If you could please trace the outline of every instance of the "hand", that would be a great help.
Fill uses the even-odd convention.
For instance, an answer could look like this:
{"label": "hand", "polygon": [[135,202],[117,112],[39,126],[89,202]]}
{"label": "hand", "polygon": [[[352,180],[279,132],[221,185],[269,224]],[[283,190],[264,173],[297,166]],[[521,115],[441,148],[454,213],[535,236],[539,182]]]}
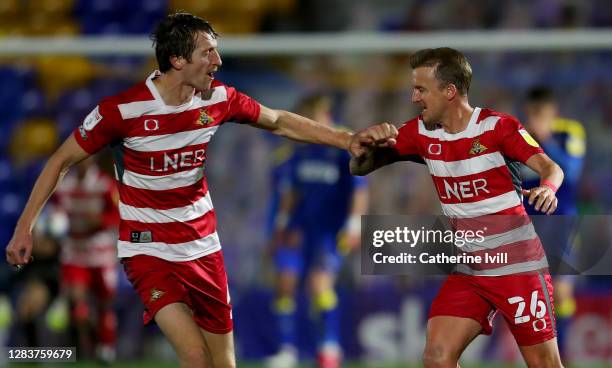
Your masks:
{"label": "hand", "polygon": [[26,232],[15,232],[9,244],[6,249],[6,259],[8,263],[18,268],[19,268],[28,263],[34,258],[31,255],[32,251],[33,243],[31,234]]}
{"label": "hand", "polygon": [[546,186],[541,186],[528,190],[522,189],[522,195],[528,196],[528,201],[529,205],[533,205],[535,201],[534,210],[548,214],[552,214],[556,210],[558,202],[554,191],[550,187]]}
{"label": "hand", "polygon": [[381,124],[375,125],[355,133],[351,138],[349,145],[349,151],[354,157],[358,157],[364,154],[370,147],[388,147],[396,144],[396,138],[398,135],[398,131],[396,127],[388,123],[383,123]]}

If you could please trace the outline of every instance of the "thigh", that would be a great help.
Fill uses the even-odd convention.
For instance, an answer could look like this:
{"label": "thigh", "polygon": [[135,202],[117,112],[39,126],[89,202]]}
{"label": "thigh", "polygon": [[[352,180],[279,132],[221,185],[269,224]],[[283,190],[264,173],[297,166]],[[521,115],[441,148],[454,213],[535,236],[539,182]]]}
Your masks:
{"label": "thigh", "polygon": [[227,368],[236,366],[233,333],[231,332],[224,334],[215,334],[202,329],[200,330],[203,336],[214,367],[222,367]]}
{"label": "thigh", "polygon": [[342,255],[338,252],[337,247],[336,234],[325,233],[323,234],[319,234],[314,230],[306,231],[305,241],[303,248],[303,255],[305,266],[304,266],[309,272],[313,270],[326,272],[335,275],[341,268],[343,259]]}
{"label": "thigh", "polygon": [[479,278],[478,281],[483,293],[503,315],[509,326],[519,346],[530,346],[542,343],[556,337],[556,332],[553,301],[553,287],[550,275],[541,273],[526,274]]}
{"label": "thigh", "polygon": [[155,257],[144,255],[138,255],[122,260],[127,278],[134,287],[145,307],[143,318],[145,324],[149,323],[158,312],[164,307],[173,303],[183,303],[191,307],[191,299],[188,291],[185,285],[177,276],[174,270],[175,266],[172,262],[166,261]]}
{"label": "thigh", "polygon": [[182,366],[189,366],[197,362],[207,361],[207,366],[211,366],[210,355],[203,335],[200,330],[199,326],[194,321],[191,309],[185,303],[173,303],[163,306],[155,315],[155,321],[171,344],[178,356]]}
{"label": "thigh", "polygon": [[492,334],[492,321],[497,309],[486,299],[481,295],[481,291],[474,283],[474,276],[462,275],[450,275],[443,284],[432,304],[429,316],[430,319],[440,316],[449,317],[458,317],[475,321],[481,327],[480,333],[487,335]]}
{"label": "thigh", "polygon": [[471,318],[467,318],[451,316],[437,316],[429,319],[427,325],[427,331],[425,351],[425,355],[448,358],[453,361],[457,361],[470,342],[482,332],[482,327],[480,323]]}
{"label": "thigh", "polygon": [[182,267],[178,275],[186,286],[188,290],[191,302],[190,306],[194,313],[194,318],[197,324],[203,329],[211,333],[223,335],[233,331],[232,308],[230,301],[230,296],[222,252],[219,251],[214,253],[189,262],[188,267]]}
{"label": "thigh", "polygon": [[557,345],[557,339],[554,338],[541,343],[529,346],[519,346],[522,355],[529,368],[530,367],[537,367],[560,368],[562,367],[560,356]]}
{"label": "thigh", "polygon": [[118,275],[116,265],[109,265],[107,266],[97,267],[91,269],[92,275],[92,292],[98,299],[105,302],[113,299],[116,291],[118,280]]}

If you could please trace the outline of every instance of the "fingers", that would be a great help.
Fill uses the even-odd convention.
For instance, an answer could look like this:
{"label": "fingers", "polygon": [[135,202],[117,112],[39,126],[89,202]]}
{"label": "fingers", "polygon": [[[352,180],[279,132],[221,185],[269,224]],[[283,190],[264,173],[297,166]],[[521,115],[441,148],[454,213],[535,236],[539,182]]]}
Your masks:
{"label": "fingers", "polygon": [[522,190],[523,195],[529,195],[529,199],[528,201],[529,205],[534,205],[534,209],[543,213],[552,214],[556,209],[558,204],[558,200],[555,195],[555,194],[550,188],[546,187],[539,187],[529,190]]}
{"label": "fingers", "polygon": [[385,146],[390,146],[396,143],[396,138],[398,134],[398,131],[396,127],[388,123],[383,123],[368,128],[358,133],[359,137],[359,141],[362,145],[369,146],[373,145],[387,147]]}
{"label": "fingers", "polygon": [[546,212],[548,216],[549,215],[551,214],[556,210],[558,203],[558,199],[555,197],[548,211]]}

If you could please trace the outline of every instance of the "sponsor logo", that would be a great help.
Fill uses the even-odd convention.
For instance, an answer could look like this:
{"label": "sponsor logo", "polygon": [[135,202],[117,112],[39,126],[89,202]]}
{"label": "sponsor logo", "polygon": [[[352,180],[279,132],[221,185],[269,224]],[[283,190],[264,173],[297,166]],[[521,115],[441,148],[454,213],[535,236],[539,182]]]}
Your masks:
{"label": "sponsor logo", "polygon": [[483,193],[491,193],[487,188],[487,183],[486,179],[479,178],[471,181],[454,182],[450,183],[443,179],[444,185],[444,190],[439,190],[441,199],[448,199],[455,198],[460,201],[467,198],[470,198],[481,195]]}
{"label": "sponsor logo", "polygon": [[155,301],[161,298],[166,293],[163,291],[159,290],[155,288],[152,288],[150,292],[150,301]]}
{"label": "sponsor logo", "polygon": [[523,129],[519,129],[519,132],[525,141],[530,145],[534,147],[539,147],[539,145],[535,139],[525,130]]}
{"label": "sponsor logo", "polygon": [[165,153],[161,156],[149,157],[150,171],[155,172],[160,172],[177,171],[182,168],[200,166],[205,159],[205,149],[200,149],[187,151],[172,153],[174,154]]}
{"label": "sponsor logo", "polygon": [[480,154],[488,149],[487,147],[480,143],[479,138],[475,138],[472,144],[472,146],[469,152],[469,154],[474,155]]}
{"label": "sponsor logo", "polygon": [[441,148],[441,144],[437,143],[436,144],[432,143],[433,144],[429,144],[428,149],[428,153],[433,155],[437,155],[441,154],[442,149]]}
{"label": "sponsor logo", "polygon": [[214,122],[214,118],[208,114],[206,110],[204,109],[200,109],[200,114],[198,118],[195,123],[196,125],[203,126],[211,123]]}
{"label": "sponsor logo", "polygon": [[84,130],[89,131],[93,130],[98,123],[102,120],[102,117],[99,111],[99,106],[96,106],[86,117],[83,122],[82,126],[83,126]]}
{"label": "sponsor logo", "polygon": [[154,119],[146,119],[148,120],[144,120],[144,130],[147,131],[152,131],[159,130],[159,124],[158,120]]}

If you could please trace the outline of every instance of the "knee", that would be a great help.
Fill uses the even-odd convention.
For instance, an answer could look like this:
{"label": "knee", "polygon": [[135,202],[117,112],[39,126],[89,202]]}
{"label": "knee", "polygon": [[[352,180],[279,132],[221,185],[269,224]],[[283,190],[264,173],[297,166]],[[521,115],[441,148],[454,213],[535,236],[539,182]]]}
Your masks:
{"label": "knee", "polygon": [[236,368],[236,363],[233,354],[225,354],[225,355],[221,357],[217,356],[213,356],[213,367],[216,368]]}
{"label": "knee", "polygon": [[181,362],[181,367],[188,368],[197,368],[212,367],[207,356],[206,350],[204,346],[193,346],[195,347],[184,348],[179,354],[179,358]]}
{"label": "knee", "polygon": [[558,357],[550,356],[542,356],[535,359],[531,359],[527,363],[528,368],[563,368],[563,365]]}
{"label": "knee", "polygon": [[435,346],[427,347],[426,348],[423,355],[423,363],[425,368],[456,368],[457,364],[458,358],[454,356],[446,349],[440,345]]}

